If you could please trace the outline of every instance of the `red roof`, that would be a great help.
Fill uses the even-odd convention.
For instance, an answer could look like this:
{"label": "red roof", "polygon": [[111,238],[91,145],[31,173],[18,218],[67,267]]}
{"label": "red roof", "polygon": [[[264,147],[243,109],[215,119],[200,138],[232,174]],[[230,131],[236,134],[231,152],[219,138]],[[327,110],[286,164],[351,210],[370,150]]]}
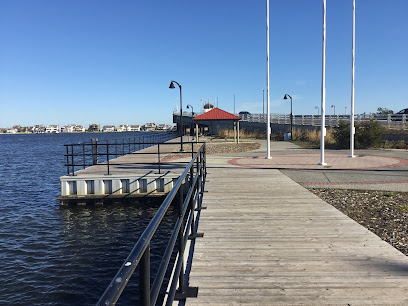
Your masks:
{"label": "red roof", "polygon": [[227,112],[218,108],[215,108],[198,116],[194,118],[193,119],[193,120],[198,121],[205,121],[224,120],[241,120],[242,118],[233,114]]}

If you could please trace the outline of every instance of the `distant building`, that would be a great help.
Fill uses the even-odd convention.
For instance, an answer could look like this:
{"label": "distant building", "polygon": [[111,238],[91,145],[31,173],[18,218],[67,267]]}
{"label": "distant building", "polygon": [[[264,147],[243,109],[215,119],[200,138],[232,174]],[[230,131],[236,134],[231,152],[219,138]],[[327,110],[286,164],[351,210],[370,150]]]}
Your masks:
{"label": "distant building", "polygon": [[140,125],[130,125],[130,129],[129,131],[133,132],[137,132],[142,130],[142,126]]}
{"label": "distant building", "polygon": [[105,125],[104,127],[103,125],[102,131],[105,132],[114,132],[116,131],[116,127],[112,125]]}
{"label": "distant building", "polygon": [[116,130],[119,132],[126,132],[130,131],[130,125],[126,124],[124,125],[119,125],[118,129]]}
{"label": "distant building", "polygon": [[50,125],[46,127],[45,133],[60,133],[60,129],[59,125]]}
{"label": "distant building", "polygon": [[88,132],[99,132],[100,130],[100,126],[97,124],[90,124],[88,130]]}
{"label": "distant building", "polygon": [[156,129],[156,124],[154,123],[146,123],[144,126],[144,130],[147,131],[155,131]]}
{"label": "distant building", "polygon": [[19,131],[15,128],[9,128],[11,129],[7,129],[6,132],[8,134],[15,134]]}
{"label": "distant building", "polygon": [[73,124],[68,124],[70,125],[62,126],[61,129],[61,133],[72,133],[74,130],[75,125]]}
{"label": "distant building", "polygon": [[157,130],[164,131],[170,130],[172,127],[172,126],[164,124],[160,124],[157,126]]}
{"label": "distant building", "polygon": [[74,133],[81,133],[86,131],[85,127],[81,125],[74,125],[73,130]]}
{"label": "distant building", "polygon": [[207,103],[203,105],[204,112],[207,112],[213,109],[214,109],[214,105],[210,104],[211,103]]}
{"label": "distant building", "polygon": [[42,125],[35,125],[32,129],[32,133],[38,134],[45,133],[46,131],[46,127]]}

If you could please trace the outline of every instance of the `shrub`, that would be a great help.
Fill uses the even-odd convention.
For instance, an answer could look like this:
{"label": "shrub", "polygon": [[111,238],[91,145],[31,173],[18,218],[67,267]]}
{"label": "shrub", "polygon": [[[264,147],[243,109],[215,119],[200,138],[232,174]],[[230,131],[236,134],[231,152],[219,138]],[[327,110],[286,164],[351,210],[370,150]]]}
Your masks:
{"label": "shrub", "polygon": [[337,148],[342,149],[346,149],[350,148],[350,125],[349,123],[342,120],[340,120],[337,128],[336,126],[333,130],[333,137],[335,141],[336,145]]}
{"label": "shrub", "polygon": [[[379,121],[371,120],[355,125],[356,132],[355,137],[355,147],[358,149],[365,149],[370,148],[377,147],[381,146],[382,140],[382,136],[385,131],[385,127],[383,127]],[[333,136],[335,140],[336,148],[341,149],[346,149],[350,148],[350,125],[348,122],[340,121],[338,127],[334,128]]]}
{"label": "shrub", "polygon": [[380,122],[374,120],[370,120],[356,125],[355,146],[359,149],[364,149],[372,147],[380,147],[382,142],[382,136],[386,130],[384,126],[382,126]]}

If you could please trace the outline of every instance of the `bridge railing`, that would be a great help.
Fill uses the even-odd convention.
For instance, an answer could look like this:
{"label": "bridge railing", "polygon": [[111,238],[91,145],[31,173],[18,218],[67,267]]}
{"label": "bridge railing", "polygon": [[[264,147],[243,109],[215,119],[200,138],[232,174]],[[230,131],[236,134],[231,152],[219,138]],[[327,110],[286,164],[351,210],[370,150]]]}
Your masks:
{"label": "bridge railing", "polygon": [[[361,123],[372,119],[377,121],[389,129],[403,130],[408,129],[407,115],[394,114],[378,115],[371,114],[369,115],[362,115],[355,115],[354,119],[356,123]],[[299,125],[320,126],[321,122],[321,115],[293,115],[293,125]],[[336,127],[341,120],[348,122],[350,121],[350,115],[325,115],[325,124],[329,127]],[[291,119],[290,114],[271,114],[271,123],[282,124],[291,124]],[[243,121],[254,122],[261,122],[266,123],[267,119],[267,115],[263,114],[246,114],[241,116]]]}
{"label": "bridge railing", "polygon": [[[185,273],[184,258],[185,247],[188,239],[194,239],[201,236],[197,232],[199,213],[201,209],[203,195],[206,175],[206,146],[203,144],[188,164],[184,171],[175,184],[171,191],[165,199],[126,259],[98,302],[97,305],[113,305],[117,302],[137,267],[139,267],[139,301],[140,305],[155,305],[158,298],[160,290],[163,285],[163,281],[169,264],[173,264],[174,271],[167,294],[167,301],[166,305],[171,305],[177,293],[181,299],[185,299],[188,294],[197,290],[189,287],[184,277]],[[152,238],[174,199],[178,202],[178,218],[173,229],[165,251],[153,282],[150,281],[150,247]],[[177,258],[176,262],[170,263],[173,251],[177,245]],[[182,187],[186,180],[190,185],[186,194]],[[198,211],[196,218],[194,211]]]}

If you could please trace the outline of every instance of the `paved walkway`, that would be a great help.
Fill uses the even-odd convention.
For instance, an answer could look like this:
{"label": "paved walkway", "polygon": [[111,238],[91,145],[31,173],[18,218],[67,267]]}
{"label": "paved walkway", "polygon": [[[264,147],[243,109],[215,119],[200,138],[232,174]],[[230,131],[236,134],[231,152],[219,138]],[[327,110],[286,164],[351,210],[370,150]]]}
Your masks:
{"label": "paved walkway", "polygon": [[230,163],[242,166],[262,168],[270,168],[277,169],[295,181],[306,187],[321,188],[358,189],[370,190],[403,191],[408,192],[408,151],[392,149],[360,150],[355,151],[356,158],[348,158],[349,150],[326,150],[325,155],[325,160],[328,166],[322,166],[318,165],[320,158],[320,149],[303,149],[289,142],[279,141],[271,141],[271,153],[272,159],[268,160],[264,158],[266,155],[266,141],[259,141],[262,146],[259,150],[237,154],[233,154],[223,155],[232,157]]}
{"label": "paved walkway", "polygon": [[[197,238],[190,277],[190,285],[199,287],[198,297],[187,300],[186,305],[334,305],[408,305],[408,258],[390,245],[313,194],[279,171],[270,167],[242,167],[230,162],[236,156],[226,155],[207,156],[208,174],[203,205],[208,208],[201,212],[199,231],[204,233],[204,238]],[[240,155],[241,159],[258,156],[261,150]]]}

